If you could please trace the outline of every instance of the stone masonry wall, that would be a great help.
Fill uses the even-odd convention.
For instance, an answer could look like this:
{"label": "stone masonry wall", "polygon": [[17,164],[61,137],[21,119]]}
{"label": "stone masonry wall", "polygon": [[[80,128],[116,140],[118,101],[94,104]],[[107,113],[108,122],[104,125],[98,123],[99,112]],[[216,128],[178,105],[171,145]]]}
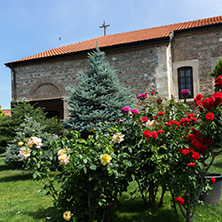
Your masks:
{"label": "stone masonry wall", "polygon": [[212,72],[212,58],[218,57],[222,56],[222,29],[217,29],[213,30],[211,30],[198,32],[175,34],[172,43],[172,59],[173,63],[178,62],[190,60],[194,60],[198,61],[199,87],[198,92],[203,94],[204,96],[208,96],[212,94],[213,90],[213,80],[211,76],[209,76],[209,72]]}
{"label": "stone masonry wall", "polygon": [[[39,100],[57,98],[63,98],[69,96],[67,89],[68,86],[75,87],[78,81],[77,75],[80,71],[87,72],[89,65],[88,58],[85,56],[72,57],[39,62],[28,63],[24,65],[18,65],[15,67],[16,75],[17,95],[17,99],[32,101],[33,100]],[[116,71],[118,78],[119,76],[120,83],[127,87],[131,87],[131,92],[136,95],[150,89],[155,90],[162,90],[162,93],[167,96],[168,91],[167,78],[167,70],[166,55],[167,45],[157,45],[153,46],[148,46],[145,48],[139,48],[132,50],[107,51],[106,57],[110,64]]]}

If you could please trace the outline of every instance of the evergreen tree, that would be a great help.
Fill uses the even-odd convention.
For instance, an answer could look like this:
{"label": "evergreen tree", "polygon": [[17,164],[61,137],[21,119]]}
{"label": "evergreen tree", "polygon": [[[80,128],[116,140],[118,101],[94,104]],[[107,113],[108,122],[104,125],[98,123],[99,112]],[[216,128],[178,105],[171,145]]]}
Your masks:
{"label": "evergreen tree", "polygon": [[215,78],[215,79],[221,75],[222,75],[222,60],[220,57],[219,60],[216,65],[215,68],[212,73],[209,73],[211,76]]}
{"label": "evergreen tree", "polygon": [[105,59],[105,53],[100,51],[98,47],[95,51],[89,54],[89,59],[90,67],[89,72],[85,73],[81,72],[78,76],[80,80],[78,84],[76,89],[69,88],[71,95],[67,102],[71,108],[69,109],[70,115],[70,119],[65,123],[65,127],[70,129],[74,129],[87,134],[91,129],[101,127],[101,122],[108,122],[112,125],[116,123],[122,115],[121,108],[125,106],[133,106],[132,97],[128,89],[123,87],[120,83],[115,72],[109,64]]}

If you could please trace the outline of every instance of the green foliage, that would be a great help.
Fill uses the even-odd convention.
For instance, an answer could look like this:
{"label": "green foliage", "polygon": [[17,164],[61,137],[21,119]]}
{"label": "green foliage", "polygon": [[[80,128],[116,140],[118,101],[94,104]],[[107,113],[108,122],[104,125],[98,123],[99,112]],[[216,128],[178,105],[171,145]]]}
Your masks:
{"label": "green foliage", "polygon": [[209,73],[209,76],[210,74],[213,78],[214,76],[214,80],[215,79],[220,76],[222,75],[222,60],[220,57],[219,60],[216,65],[215,68],[212,73]]}
{"label": "green foliage", "polygon": [[[175,157],[175,150],[179,157],[178,149],[183,146],[178,139],[179,138],[183,137],[181,128],[174,130],[179,126],[175,125],[169,127],[164,123],[168,123],[171,119],[179,124],[181,118],[190,111],[186,105],[182,101],[176,102],[173,97],[169,100],[163,98],[157,93],[152,91],[147,94],[147,98],[140,100],[139,98],[138,106],[140,109],[138,114],[134,115],[129,111],[125,116],[119,130],[125,134],[125,142],[120,144],[129,149],[129,160],[132,164],[134,166],[131,172],[138,184],[138,188],[142,196],[146,206],[157,206],[156,199],[157,192],[161,189],[165,194],[167,181],[166,175],[169,175],[173,167],[171,166]],[[155,132],[155,137],[152,136],[147,138],[143,135],[144,131]],[[158,205],[162,205],[162,197]]]}
{"label": "green foliage", "polygon": [[0,108],[0,121],[2,117],[5,116],[5,115],[1,109],[1,105]]}
{"label": "green foliage", "polygon": [[[43,147],[44,150],[47,150],[49,141],[54,137],[51,133],[47,132],[46,127],[45,125],[41,125],[41,123],[37,122],[34,118],[29,115],[28,114],[20,125],[15,134],[15,137],[12,143],[8,144],[5,154],[4,153],[5,158],[5,162],[9,165],[15,167],[21,167],[23,162],[19,156],[18,158],[18,155],[21,147],[17,144],[21,141],[25,141],[27,137],[28,138],[29,138],[33,135],[37,135],[42,138],[44,142]],[[47,155],[47,151],[46,151],[44,160],[45,159],[49,159],[51,155]]]}
{"label": "green foliage", "polygon": [[71,95],[67,102],[71,108],[69,110],[70,114],[70,118],[65,124],[66,128],[77,130],[86,134],[94,128],[98,128],[101,122],[110,122],[112,126],[118,121],[121,116],[121,108],[126,105],[132,105],[132,96],[130,96],[129,90],[123,87],[119,82],[117,76],[115,72],[106,61],[104,52],[102,52],[97,48],[95,52],[89,54],[90,69],[88,73],[80,73],[79,76],[80,81],[76,89],[70,89]]}
{"label": "green foliage", "polygon": [[45,130],[49,133],[56,134],[60,134],[64,130],[63,129],[59,121],[55,118],[48,119],[45,114],[41,108],[36,108],[36,109],[28,103],[26,102],[20,102],[12,106],[11,112],[11,116],[4,116],[0,121],[0,145],[2,152],[5,152],[5,149],[7,145],[11,143],[15,136],[18,129],[23,122],[24,122],[25,116],[29,115],[31,117],[42,125],[45,125]]}
{"label": "green foliage", "polygon": [[54,151],[58,150],[57,164],[60,160],[60,166],[58,163],[58,169],[62,172],[56,176],[56,180],[61,184],[61,188],[56,190],[51,180],[46,181],[45,176],[47,176],[48,170],[48,166],[50,166],[50,162],[42,161],[42,148],[31,147],[31,153],[25,160],[25,168],[31,170],[34,179],[39,179],[43,181],[45,190],[53,196],[55,200],[55,206],[64,211],[71,210],[74,218],[78,218],[78,221],[110,221],[112,215],[117,202],[117,197],[121,195],[123,191],[126,191],[129,182],[132,181],[131,175],[127,175],[127,170],[131,165],[127,158],[128,154],[122,149],[116,149],[115,144],[115,140],[111,137],[117,133],[118,133],[116,129],[109,128],[106,132],[98,131],[95,132],[85,140],[80,137],[80,133],[76,131],[70,131],[64,135],[62,139],[56,139],[50,143]]}

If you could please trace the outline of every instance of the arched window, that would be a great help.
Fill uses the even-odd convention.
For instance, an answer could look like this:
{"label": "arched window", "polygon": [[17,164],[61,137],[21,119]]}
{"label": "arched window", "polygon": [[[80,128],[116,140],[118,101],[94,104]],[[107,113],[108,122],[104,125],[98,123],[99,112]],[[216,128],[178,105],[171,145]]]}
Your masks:
{"label": "arched window", "polygon": [[188,97],[189,98],[194,98],[193,85],[193,72],[192,67],[180,67],[182,68],[178,68],[178,88],[179,92],[178,92],[180,100],[181,99],[182,99],[181,95],[181,91],[185,89],[190,89],[191,93]]}

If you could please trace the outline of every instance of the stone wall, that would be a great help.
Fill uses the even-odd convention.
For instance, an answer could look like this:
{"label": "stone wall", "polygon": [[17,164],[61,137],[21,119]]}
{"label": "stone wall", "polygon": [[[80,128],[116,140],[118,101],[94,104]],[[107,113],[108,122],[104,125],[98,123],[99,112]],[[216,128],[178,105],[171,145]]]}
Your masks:
{"label": "stone wall", "polygon": [[[60,98],[69,97],[67,87],[75,87],[78,82],[77,74],[81,71],[86,72],[89,66],[88,58],[85,56],[78,56],[59,59],[53,59],[46,61],[37,61],[23,65],[19,65],[15,66],[16,76],[16,84],[17,100],[23,100],[25,99],[29,101]],[[167,45],[163,44],[161,45],[148,46],[141,48],[136,48],[128,50],[108,51],[106,53],[106,57],[110,64],[116,71],[116,73],[119,78],[121,84],[131,89],[131,93],[136,95],[151,89],[160,91],[161,94],[168,96],[168,91],[167,68]]]}
{"label": "stone wall", "polygon": [[[214,60],[213,58],[222,56],[222,33],[221,29],[210,29],[210,30],[195,32],[175,34],[175,35],[172,41],[172,60],[173,64],[181,64],[183,67],[183,63],[187,65],[195,66],[194,75],[197,75],[196,81],[199,81],[197,85],[196,94],[201,93],[205,96],[211,95],[213,91],[213,78],[208,74],[214,69],[212,62]],[[175,77],[174,83],[175,87],[178,84]],[[174,69],[174,75],[177,75],[177,71]]]}

